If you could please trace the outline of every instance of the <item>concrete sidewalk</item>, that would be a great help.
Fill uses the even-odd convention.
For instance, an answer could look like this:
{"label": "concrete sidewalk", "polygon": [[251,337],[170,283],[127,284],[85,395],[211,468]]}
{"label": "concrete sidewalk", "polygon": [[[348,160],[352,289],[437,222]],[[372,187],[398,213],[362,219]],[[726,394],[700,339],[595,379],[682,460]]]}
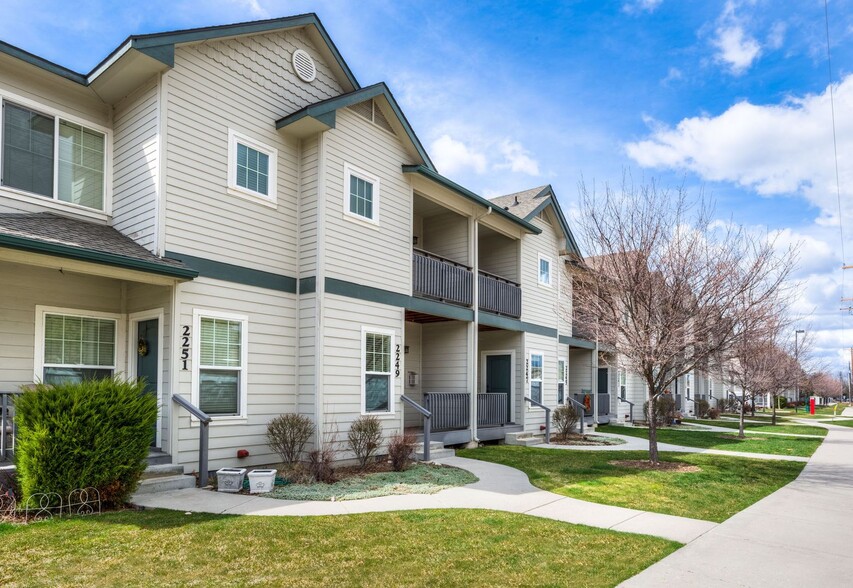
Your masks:
{"label": "concrete sidewalk", "polygon": [[735,515],[681,549],[621,585],[626,587],[693,586],[747,586],[754,587],[853,586],[853,578],[847,566],[838,563],[848,560],[853,539],[853,429],[823,423],[830,431],[797,480]]}
{"label": "concrete sidewalk", "polygon": [[479,482],[462,487],[447,489],[432,495],[401,495],[359,500],[333,502],[281,500],[256,496],[215,492],[193,488],[153,494],[135,495],[131,502],[140,506],[175,510],[227,514],[244,514],[274,516],[310,516],[405,510],[459,508],[483,508],[524,514],[578,524],[661,537],[687,544],[715,527],[717,523],[593,503],[566,497],[538,489],[531,485],[523,472],[506,466],[477,460],[453,457],[437,461],[467,470],[479,477]]}

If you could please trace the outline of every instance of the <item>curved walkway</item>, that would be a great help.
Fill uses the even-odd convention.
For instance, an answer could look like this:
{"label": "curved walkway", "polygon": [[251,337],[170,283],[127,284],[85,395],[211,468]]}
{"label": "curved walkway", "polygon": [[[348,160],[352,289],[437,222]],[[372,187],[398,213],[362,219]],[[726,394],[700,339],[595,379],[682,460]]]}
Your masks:
{"label": "curved walkway", "polygon": [[466,486],[447,489],[431,495],[402,495],[337,502],[280,500],[266,497],[224,493],[192,488],[152,494],[136,495],[131,499],[134,504],[145,507],[224,514],[244,514],[274,516],[301,516],[334,515],[403,510],[465,508],[506,511],[613,530],[657,536],[687,544],[716,527],[717,523],[588,502],[552,493],[533,487],[524,473],[510,467],[472,459],[453,457],[436,462],[465,469],[477,476],[480,481]]}
{"label": "curved walkway", "polygon": [[848,560],[853,537],[853,429],[824,423],[830,432],[796,480],[728,519],[694,541],[622,584],[627,587],[692,586],[710,587],[735,586],[767,587],[838,586],[851,585],[850,567],[839,563]]}

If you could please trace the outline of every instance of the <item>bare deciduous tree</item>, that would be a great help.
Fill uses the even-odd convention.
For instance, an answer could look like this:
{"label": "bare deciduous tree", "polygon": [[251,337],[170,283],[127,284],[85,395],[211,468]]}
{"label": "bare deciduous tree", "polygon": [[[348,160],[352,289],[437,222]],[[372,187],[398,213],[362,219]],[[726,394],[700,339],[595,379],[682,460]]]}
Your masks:
{"label": "bare deciduous tree", "polygon": [[[752,325],[762,325],[774,317],[793,263],[792,253],[777,255],[773,243],[753,236],[734,224],[712,222],[712,208],[702,196],[690,202],[684,190],[661,190],[653,183],[637,187],[625,180],[619,192],[606,187],[601,195],[581,184],[582,208],[579,222],[588,258],[574,273],[576,317],[586,329],[597,333],[598,339],[614,347],[627,368],[641,375],[649,390],[649,414],[654,414],[656,400],[669,389],[676,378],[702,365],[714,364],[744,338]],[[649,422],[649,456],[651,463],[659,463],[655,421]]]}
{"label": "bare deciduous tree", "polygon": [[826,372],[819,372],[810,375],[808,378],[807,389],[814,395],[826,400],[839,398],[842,396],[844,387],[842,380],[833,376]]}

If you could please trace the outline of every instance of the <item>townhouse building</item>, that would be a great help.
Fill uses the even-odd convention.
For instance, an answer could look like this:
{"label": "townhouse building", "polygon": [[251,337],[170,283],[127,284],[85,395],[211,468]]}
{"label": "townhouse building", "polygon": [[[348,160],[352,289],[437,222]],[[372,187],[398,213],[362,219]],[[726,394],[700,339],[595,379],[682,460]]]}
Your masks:
{"label": "townhouse building", "polygon": [[317,429],[313,445],[343,440],[352,421],[367,413],[380,418],[385,435],[422,427],[420,414],[402,397],[431,409],[434,437],[449,444],[504,438],[509,432],[540,432],[546,413],[525,397],[552,408],[572,397],[589,401],[605,419],[617,384],[609,366],[599,366],[597,346],[572,320],[570,263],[582,257],[555,195],[549,185],[489,201],[439,174],[386,84],[360,85],[315,14],[130,37],[87,75],[75,72],[8,44],[0,43],[0,366],[0,393],[35,382],[53,383],[119,374],[144,378],[160,405],[152,446],[162,460],[193,469],[198,460],[200,425],[187,410],[187,403],[210,416],[210,467],[269,464],[278,460],[265,443],[266,423],[283,412],[309,415]]}

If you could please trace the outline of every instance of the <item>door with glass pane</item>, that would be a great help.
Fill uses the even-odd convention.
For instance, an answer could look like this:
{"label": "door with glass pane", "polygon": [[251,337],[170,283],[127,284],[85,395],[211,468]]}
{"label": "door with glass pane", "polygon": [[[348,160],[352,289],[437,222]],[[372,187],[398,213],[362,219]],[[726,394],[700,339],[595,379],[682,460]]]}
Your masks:
{"label": "door with glass pane", "polygon": [[[137,322],[137,343],[136,378],[144,379],[145,385],[144,389],[146,393],[153,394],[156,398],[158,394],[157,388],[159,364],[159,322],[157,318]],[[152,432],[151,446],[155,446],[157,437],[157,425],[156,420]]]}

